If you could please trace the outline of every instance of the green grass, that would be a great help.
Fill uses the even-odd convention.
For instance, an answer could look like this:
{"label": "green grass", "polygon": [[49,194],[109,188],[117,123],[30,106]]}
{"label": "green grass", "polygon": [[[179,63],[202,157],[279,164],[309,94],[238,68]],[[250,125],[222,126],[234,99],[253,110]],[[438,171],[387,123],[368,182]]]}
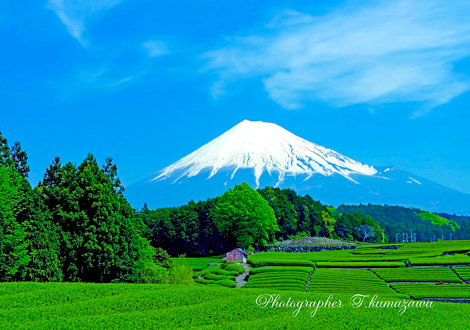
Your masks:
{"label": "green grass", "polygon": [[457,298],[466,299],[470,298],[470,285],[462,284],[444,284],[440,285],[432,284],[392,284],[391,286],[399,292],[404,294],[408,294],[416,299],[429,298]]}
{"label": "green grass", "polygon": [[[300,311],[297,317],[292,316],[293,308],[260,308],[256,303],[257,298],[264,294],[280,294],[283,301],[290,298],[294,301],[308,300],[325,301],[330,293],[291,291],[272,289],[246,289],[240,290],[211,285],[193,285],[189,286],[163,285],[56,283],[1,283],[0,288],[0,329],[172,329],[274,329],[310,329],[327,327],[334,329],[446,329],[451,325],[453,329],[467,329],[470,304],[434,303],[434,307],[429,309],[408,308],[403,315],[398,315],[396,309],[384,308],[353,308],[349,303],[352,294],[334,294],[333,300],[340,299],[344,305],[342,308],[320,308],[314,317],[310,316],[312,309],[305,308]],[[373,294],[370,289],[366,294]]]}
{"label": "green grass", "polygon": [[388,282],[437,282],[441,281],[448,282],[462,282],[459,278],[450,268],[446,267],[406,267],[408,268],[388,269],[375,269],[373,270],[377,275],[383,279]]}

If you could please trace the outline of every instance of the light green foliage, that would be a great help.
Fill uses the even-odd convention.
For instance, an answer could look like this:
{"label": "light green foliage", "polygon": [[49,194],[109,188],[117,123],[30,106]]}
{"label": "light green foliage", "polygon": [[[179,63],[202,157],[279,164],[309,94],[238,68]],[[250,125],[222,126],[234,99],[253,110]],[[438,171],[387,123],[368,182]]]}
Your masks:
{"label": "light green foliage", "polygon": [[178,262],[173,264],[170,269],[170,283],[175,284],[179,284],[188,285],[193,284],[194,280],[193,279],[193,271],[191,267],[186,263],[185,263],[183,258],[180,259],[183,259]]}
{"label": "light green foliage", "polygon": [[434,224],[441,226],[450,226],[454,232],[456,229],[460,229],[460,225],[453,221],[444,218],[436,214],[429,213],[429,212],[424,211],[416,214],[421,218],[421,219],[429,221]]}
{"label": "light green foliage", "polygon": [[334,207],[326,206],[327,209],[332,215],[336,210]]}
{"label": "light green foliage", "polygon": [[377,274],[381,278],[388,282],[416,282],[414,281],[423,282],[437,282],[441,281],[448,282],[462,282],[450,268],[446,267],[406,267],[408,268],[390,269],[374,269],[373,272]]}
{"label": "light green foliage", "polygon": [[275,232],[279,230],[273,210],[261,195],[247,184],[243,183],[228,191],[222,195],[218,197],[216,206],[213,215],[213,220],[219,231],[223,234],[233,247],[265,246],[273,240]]}

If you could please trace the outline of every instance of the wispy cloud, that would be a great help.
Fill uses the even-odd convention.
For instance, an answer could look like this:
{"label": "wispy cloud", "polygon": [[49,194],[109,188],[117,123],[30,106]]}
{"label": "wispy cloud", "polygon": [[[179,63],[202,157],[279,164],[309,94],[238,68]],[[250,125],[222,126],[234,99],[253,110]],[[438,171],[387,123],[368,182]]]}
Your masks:
{"label": "wispy cloud", "polygon": [[68,32],[84,46],[86,47],[87,41],[84,37],[86,19],[101,11],[108,9],[123,1],[124,0],[48,0],[47,8],[48,8],[54,11],[65,26]]}
{"label": "wispy cloud", "polygon": [[419,116],[435,106],[446,103],[470,89],[469,72],[456,72],[454,63],[470,55],[470,22],[468,18],[470,3],[466,1],[403,0],[399,1],[385,1],[372,5],[343,8],[319,17],[290,10],[282,12],[267,24],[264,31],[254,35],[229,37],[228,44],[208,52],[203,56],[208,60],[205,70],[217,72],[219,77],[213,88],[219,96],[224,85],[234,80],[257,77],[263,81],[268,96],[288,110],[303,107],[309,100],[321,100],[338,107],[356,104],[381,104],[389,102],[419,101],[423,106],[414,116]]}
{"label": "wispy cloud", "polygon": [[167,45],[165,42],[156,40],[150,40],[146,42],[142,44],[142,45],[147,52],[149,57],[157,57],[163,55],[171,53],[168,49]]}

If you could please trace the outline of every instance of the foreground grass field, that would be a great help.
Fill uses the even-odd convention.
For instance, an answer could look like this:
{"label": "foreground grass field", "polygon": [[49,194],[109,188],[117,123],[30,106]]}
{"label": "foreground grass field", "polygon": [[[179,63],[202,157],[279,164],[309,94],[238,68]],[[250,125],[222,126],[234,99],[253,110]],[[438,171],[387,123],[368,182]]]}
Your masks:
{"label": "foreground grass field", "polygon": [[[398,308],[365,307],[371,302],[367,301],[359,308],[353,308],[349,302],[351,294],[335,294],[333,300],[342,299],[343,308],[319,308],[315,316],[311,317],[312,308],[302,308],[296,317],[291,316],[296,308],[269,307],[261,308],[256,302],[259,295],[279,293],[283,301],[290,297],[292,301],[309,300],[327,300],[328,294],[266,289],[233,289],[216,286],[194,285],[188,286],[166,285],[53,283],[1,283],[0,288],[0,329],[203,329],[310,329],[322,326],[332,329],[447,329],[468,329],[467,316],[470,312],[470,304],[434,303],[432,308],[408,308],[402,315],[398,314]],[[389,301],[403,301],[403,299],[385,298]],[[371,288],[371,292],[363,292],[371,295],[375,294]]]}

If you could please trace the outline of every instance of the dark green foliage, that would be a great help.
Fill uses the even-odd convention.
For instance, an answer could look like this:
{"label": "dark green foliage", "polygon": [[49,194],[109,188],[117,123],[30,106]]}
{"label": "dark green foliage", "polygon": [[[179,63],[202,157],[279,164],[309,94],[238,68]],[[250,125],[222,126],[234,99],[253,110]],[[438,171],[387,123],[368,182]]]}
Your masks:
{"label": "dark green foliage", "polygon": [[106,282],[114,281],[147,282],[156,283],[165,282],[165,270],[154,263],[152,259],[155,253],[146,240],[140,236],[139,231],[140,226],[135,218],[132,209],[123,196],[115,165],[108,159],[104,171],[100,169],[97,162],[93,156],[89,155],[78,167],[70,163],[63,165],[57,157],[47,170],[43,180],[39,185],[38,190],[50,215],[52,225],[57,227],[59,231],[60,253],[60,263],[63,276],[65,281]]}
{"label": "dark green foliage", "polygon": [[11,150],[11,157],[14,163],[14,165],[17,171],[25,178],[29,177],[30,168],[27,163],[28,158],[26,152],[22,150],[21,145],[19,141],[16,141],[12,147]]}
{"label": "dark green foliage", "polygon": [[170,269],[171,265],[171,262],[169,254],[164,250],[161,248],[154,248],[155,255],[154,253],[153,258],[154,263],[163,267],[167,269]]}
{"label": "dark green foliage", "polygon": [[297,231],[298,213],[294,205],[289,200],[287,196],[284,191],[277,188],[266,187],[266,188],[258,190],[258,191],[266,200],[270,206],[274,211],[280,231],[276,233],[277,238],[283,235],[294,235]]}
{"label": "dark green foliage", "polygon": [[0,133],[0,165],[5,165],[8,160],[11,160],[10,155],[10,150],[8,146],[8,142],[6,138],[3,137],[1,131]]}
{"label": "dark green foliage", "polygon": [[[296,233],[303,232],[310,236],[317,236],[330,237],[330,228],[328,228],[329,223],[325,221],[327,219],[323,213],[329,214],[327,208],[320,203],[314,200],[308,195],[304,196],[300,196],[294,191],[290,189],[282,189],[268,187],[259,191],[261,195],[267,199],[273,209],[278,209],[276,215],[282,219],[281,223],[288,232],[279,232],[280,236],[287,234],[287,236],[294,236]],[[292,220],[292,215],[296,215],[296,221]],[[296,225],[296,230],[289,231],[290,228],[294,229]],[[275,198],[269,197],[275,194]]]}
{"label": "dark green foliage", "polygon": [[145,204],[143,209],[135,215],[138,220],[144,224],[143,232],[145,237],[150,240],[152,246],[164,248],[171,255],[175,255],[186,254],[190,256],[199,255],[206,256],[210,254],[221,254],[226,252],[226,244],[212,220],[211,214],[215,206],[215,199],[195,203],[192,201],[185,205],[178,208],[165,208],[154,210],[149,210]]}
{"label": "dark green foliage", "polygon": [[351,214],[345,213],[336,215],[336,220],[334,230],[334,236],[345,239],[350,240],[372,242],[382,242],[382,238],[381,235],[368,236],[366,237],[361,231],[361,226],[366,226],[372,228],[377,233],[381,233],[382,231],[380,227],[370,216],[366,216],[360,213],[356,212]]}

